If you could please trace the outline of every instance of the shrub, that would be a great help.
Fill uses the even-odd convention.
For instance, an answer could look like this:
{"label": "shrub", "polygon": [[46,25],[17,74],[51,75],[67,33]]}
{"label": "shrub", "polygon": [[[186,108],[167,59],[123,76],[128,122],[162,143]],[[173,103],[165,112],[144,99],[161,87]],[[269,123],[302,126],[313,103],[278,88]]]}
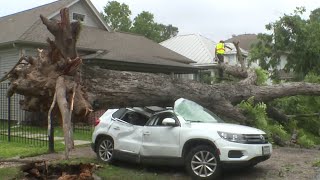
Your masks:
{"label": "shrub", "polygon": [[269,75],[268,71],[265,70],[261,68],[256,68],[255,70],[257,77],[257,85],[266,85],[266,83],[269,77]]}
{"label": "shrub", "polygon": [[298,144],[299,144],[303,147],[310,148],[315,146],[315,143],[306,136],[308,135],[303,135],[300,137],[298,137]]}
{"label": "shrub", "polygon": [[284,141],[288,140],[290,136],[289,135],[282,125],[278,124],[272,124],[272,123],[267,116],[266,109],[266,104],[260,102],[256,104],[254,102],[254,97],[250,97],[247,101],[242,101],[239,105],[240,109],[241,109],[253,120],[254,120],[253,124],[255,127],[265,131],[269,138],[270,140],[272,136],[272,134],[274,134],[278,136]]}

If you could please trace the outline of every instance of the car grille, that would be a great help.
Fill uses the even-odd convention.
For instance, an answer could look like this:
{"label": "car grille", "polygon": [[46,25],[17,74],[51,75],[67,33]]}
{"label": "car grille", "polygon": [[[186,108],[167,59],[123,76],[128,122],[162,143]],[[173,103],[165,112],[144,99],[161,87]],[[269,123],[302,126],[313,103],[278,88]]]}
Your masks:
{"label": "car grille", "polygon": [[268,137],[266,135],[254,134],[247,134],[242,136],[244,136],[244,139],[246,144],[267,144],[268,142]]}

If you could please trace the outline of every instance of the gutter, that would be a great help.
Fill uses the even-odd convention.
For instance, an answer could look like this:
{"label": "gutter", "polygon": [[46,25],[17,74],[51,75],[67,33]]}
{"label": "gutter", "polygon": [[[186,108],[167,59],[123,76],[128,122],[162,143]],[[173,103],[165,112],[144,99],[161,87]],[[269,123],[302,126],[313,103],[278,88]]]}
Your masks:
{"label": "gutter", "polygon": [[[37,42],[27,41],[18,40],[14,41],[11,41],[3,43],[0,44],[0,48],[6,46],[15,48],[19,46],[20,45],[28,45],[37,47],[41,46],[39,47],[48,47],[48,44],[46,43]],[[77,47],[78,50],[84,51],[95,52],[101,49],[93,49],[89,48]]]}
{"label": "gutter", "polygon": [[16,48],[16,41],[11,41],[3,43],[0,44],[0,48],[5,47],[11,47]]}

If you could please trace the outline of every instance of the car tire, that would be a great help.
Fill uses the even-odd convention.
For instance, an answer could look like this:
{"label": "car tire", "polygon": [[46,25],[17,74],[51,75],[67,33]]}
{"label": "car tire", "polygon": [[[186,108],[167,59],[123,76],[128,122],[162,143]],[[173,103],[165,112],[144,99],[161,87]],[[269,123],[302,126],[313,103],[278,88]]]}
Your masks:
{"label": "car tire", "polygon": [[215,148],[214,148],[210,146],[202,145],[194,148],[190,151],[186,157],[185,162],[187,172],[191,175],[193,179],[202,180],[209,180],[216,179],[220,176],[221,168],[219,157],[216,152]]}
{"label": "car tire", "polygon": [[96,152],[97,156],[100,161],[108,163],[112,163],[114,160],[113,156],[114,148],[114,141],[109,137],[102,137],[98,142]]}

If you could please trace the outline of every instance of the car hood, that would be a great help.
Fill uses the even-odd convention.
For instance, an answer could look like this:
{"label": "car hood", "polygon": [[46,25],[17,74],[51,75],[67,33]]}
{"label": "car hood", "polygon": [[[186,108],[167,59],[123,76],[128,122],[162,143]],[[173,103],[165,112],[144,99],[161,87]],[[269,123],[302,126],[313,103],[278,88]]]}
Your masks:
{"label": "car hood", "polygon": [[241,125],[225,123],[191,123],[191,128],[200,129],[200,130],[203,129],[211,131],[217,131],[230,133],[241,134],[265,134],[265,132],[259,129],[258,129],[251,127]]}

